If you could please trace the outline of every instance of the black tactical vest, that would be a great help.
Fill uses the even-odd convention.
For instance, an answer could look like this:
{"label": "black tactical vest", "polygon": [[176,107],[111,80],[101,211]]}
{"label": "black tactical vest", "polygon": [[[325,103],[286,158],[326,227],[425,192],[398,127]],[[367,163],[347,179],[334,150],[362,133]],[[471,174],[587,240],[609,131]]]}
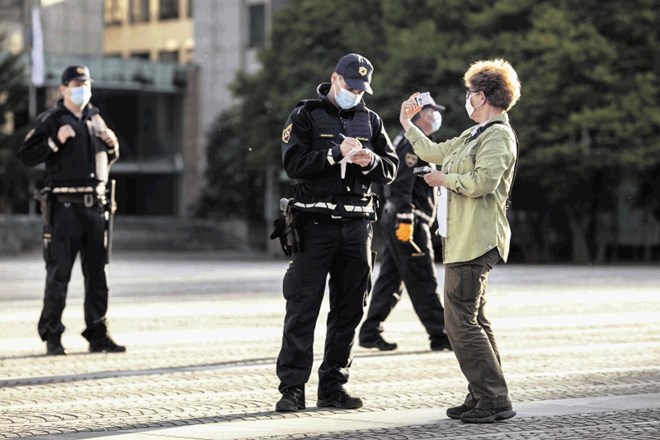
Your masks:
{"label": "black tactical vest", "polygon": [[[363,174],[361,168],[355,165],[347,165],[345,178],[341,179],[340,166],[337,164],[305,179],[296,179],[292,182],[296,196],[296,207],[307,211],[327,213],[344,217],[371,217],[360,211],[360,207],[364,208],[369,207],[366,211],[371,211],[372,202],[371,187],[371,180]],[[304,103],[309,112],[312,123],[312,133],[313,137],[311,149],[327,151],[344,140],[342,135],[359,139],[364,148],[374,149],[371,122],[369,112],[361,109],[353,111],[340,111],[339,115],[328,112],[318,100],[311,100]]]}

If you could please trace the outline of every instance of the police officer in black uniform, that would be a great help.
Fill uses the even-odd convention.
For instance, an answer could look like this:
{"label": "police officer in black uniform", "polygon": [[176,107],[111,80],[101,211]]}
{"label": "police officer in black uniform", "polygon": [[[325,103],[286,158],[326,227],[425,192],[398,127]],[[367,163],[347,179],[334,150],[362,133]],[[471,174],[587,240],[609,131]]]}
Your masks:
{"label": "police officer in black uniform", "polygon": [[62,355],[67,354],[61,342],[61,336],[65,329],[62,320],[71,273],[76,256],[80,253],[85,290],[84,311],[86,328],[82,334],[89,342],[89,352],[125,352],[125,347],[116,344],[109,335],[105,316],[108,304],[108,290],[105,271],[106,253],[105,232],[108,220],[106,189],[109,169],[119,156],[119,146],[116,135],[106,126],[97,108],[89,103],[91,96],[91,78],[87,66],[76,65],[67,68],[62,72],[60,90],[62,97],[54,107],[42,113],[37,117],[18,154],[26,166],[46,163],[46,186],[42,192],[47,202],[41,204],[49,221],[44,225],[44,253],[47,275],[43,308],[38,325],[39,336],[47,343],[47,355]]}
{"label": "police officer in black uniform", "polygon": [[[444,310],[437,292],[437,279],[431,235],[431,226],[434,222],[437,203],[436,188],[431,187],[422,179],[413,174],[414,169],[430,165],[417,156],[401,131],[395,139],[394,143],[400,166],[395,181],[384,188],[385,203],[382,214],[381,225],[383,240],[380,271],[373,290],[367,316],[359,331],[359,346],[385,351],[397,349],[397,344],[388,342],[382,337],[382,324],[399,301],[405,285],[415,311],[429,335],[431,350],[438,351],[451,348],[444,326]],[[424,106],[411,121],[428,136],[440,128],[442,120],[441,111],[445,109],[431,98],[431,103]]]}
{"label": "police officer in black uniform", "polygon": [[317,406],[353,409],[362,407],[362,399],[349,395],[343,385],[348,381],[355,330],[361,320],[369,289],[373,258],[371,249],[372,223],[375,219],[376,200],[371,191],[371,183],[389,184],[396,175],[398,160],[379,116],[367,108],[362,98],[364,92],[373,93],[370,84],[373,66],[365,57],[352,53],[340,58],[331,76],[331,82],[318,85],[318,99],[301,101],[289,116],[282,134],[282,156],[285,169],[292,182],[295,195],[294,209],[296,228],[301,242],[284,277],[283,294],[287,301],[282,344],[277,363],[277,369],[282,397],[276,404],[276,411],[297,411],[305,408],[305,385],[311,373],[314,330],[329,274],[329,293],[330,307],[323,361],[320,367]]}

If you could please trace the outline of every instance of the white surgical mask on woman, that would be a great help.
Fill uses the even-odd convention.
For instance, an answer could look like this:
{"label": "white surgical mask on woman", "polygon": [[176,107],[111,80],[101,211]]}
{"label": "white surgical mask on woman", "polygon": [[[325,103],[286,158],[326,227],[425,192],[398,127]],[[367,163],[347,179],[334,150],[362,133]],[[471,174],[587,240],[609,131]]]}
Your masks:
{"label": "white surgical mask on woman", "polygon": [[472,95],[475,94],[479,93],[482,91],[477,91],[473,92],[468,90],[466,95],[466,99],[465,108],[468,115],[471,118],[476,108],[480,107],[483,103],[476,107],[472,106],[471,102],[470,101]]}

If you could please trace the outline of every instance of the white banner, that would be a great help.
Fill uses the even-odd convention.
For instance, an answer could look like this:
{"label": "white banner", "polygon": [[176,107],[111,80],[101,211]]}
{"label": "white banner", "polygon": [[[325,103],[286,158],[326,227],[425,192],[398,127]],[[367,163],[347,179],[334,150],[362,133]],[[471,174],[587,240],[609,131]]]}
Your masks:
{"label": "white banner", "polygon": [[32,7],[32,50],[31,54],[32,62],[32,75],[31,80],[33,85],[38,86],[42,86],[44,79],[44,61],[43,38],[40,16],[40,8],[36,7]]}

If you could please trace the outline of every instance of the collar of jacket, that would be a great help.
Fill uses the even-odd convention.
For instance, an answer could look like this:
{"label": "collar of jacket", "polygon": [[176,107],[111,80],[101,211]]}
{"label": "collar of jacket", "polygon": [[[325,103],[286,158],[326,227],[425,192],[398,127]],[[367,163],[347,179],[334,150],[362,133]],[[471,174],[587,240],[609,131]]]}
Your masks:
{"label": "collar of jacket", "polygon": [[[84,108],[82,113],[83,117],[82,119],[87,119],[99,113],[98,108],[97,108],[89,102],[85,108]],[[64,113],[68,113],[72,114],[64,105],[63,98],[60,98],[56,104],[57,112]]]}

